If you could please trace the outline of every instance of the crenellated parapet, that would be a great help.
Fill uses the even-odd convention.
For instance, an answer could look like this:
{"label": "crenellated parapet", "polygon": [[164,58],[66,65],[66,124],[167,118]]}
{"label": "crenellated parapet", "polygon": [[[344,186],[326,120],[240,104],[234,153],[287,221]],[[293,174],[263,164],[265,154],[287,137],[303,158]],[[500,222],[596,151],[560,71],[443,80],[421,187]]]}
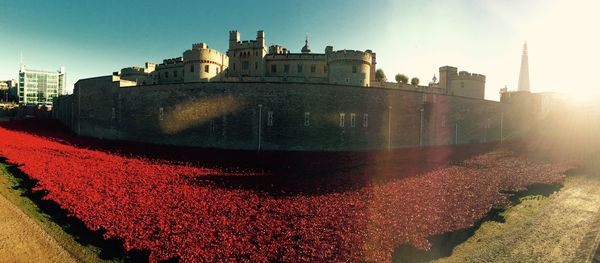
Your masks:
{"label": "crenellated parapet", "polygon": [[186,50],[183,54],[183,63],[184,81],[185,83],[192,82],[201,82],[214,80],[216,78],[220,77],[228,66],[229,61],[227,56],[215,50],[209,48],[207,44],[203,43],[197,43],[192,45],[192,49]]}
{"label": "crenellated parapet", "polygon": [[467,80],[480,81],[485,81],[485,75],[474,73],[470,73],[466,71],[460,71],[458,74],[457,79]]}
{"label": "crenellated parapet", "polygon": [[481,99],[484,99],[485,91],[485,81],[486,77],[482,74],[470,73],[466,71],[458,71],[456,67],[444,66],[439,69],[440,82],[439,80],[439,87],[446,93],[451,95],[469,97]]}
{"label": "crenellated parapet", "polygon": [[[195,62],[200,61],[204,63],[209,63],[217,65],[222,65],[226,62],[228,61],[227,57],[223,54],[213,49],[208,48],[208,46],[204,43],[198,43],[192,45],[192,49],[186,50],[183,54],[183,61],[185,65]],[[225,68],[227,65],[225,63]]]}
{"label": "crenellated parapet", "polygon": [[135,66],[122,68],[119,75],[121,79],[125,80],[134,81],[142,85],[152,84],[153,82],[151,75],[156,69],[156,64],[151,62],[146,62],[144,67]]}
{"label": "crenellated parapet", "polygon": [[337,51],[333,51],[327,54],[328,63],[332,63],[344,61],[358,62],[368,64],[370,65],[372,62],[372,58],[371,53],[362,51],[352,50],[339,50]]}
{"label": "crenellated parapet", "polygon": [[228,58],[228,70],[226,75],[230,77],[264,76],[265,71],[264,57],[267,53],[267,47],[265,39],[265,33],[261,30],[257,31],[256,38],[255,40],[240,40],[240,33],[235,30],[229,32],[230,37],[229,42],[229,47],[226,55]]}
{"label": "crenellated parapet", "polygon": [[163,62],[164,63],[159,64],[159,66],[163,66],[168,65],[178,64],[183,62],[183,57],[177,57],[175,58],[164,59]]}
{"label": "crenellated parapet", "polygon": [[373,58],[370,52],[366,52],[353,50],[343,50],[333,51],[333,47],[327,47],[326,52],[329,71],[328,78],[330,84],[337,84],[361,86],[371,86],[371,80],[372,64]]}
{"label": "crenellated parapet", "polygon": [[257,31],[255,39],[241,41],[240,32],[232,29],[229,33],[229,48],[225,54],[209,48],[207,44],[202,42],[192,44],[191,48],[184,51],[181,57],[165,59],[150,72],[143,73],[141,68],[128,68],[123,70],[125,76],[133,80],[140,79],[138,75],[143,74],[149,74],[149,84],[168,84],[213,81],[241,82],[247,81],[324,83],[358,86],[371,86],[375,74],[376,54],[370,50],[363,51],[353,50],[334,50],[332,46],[326,46],[324,53],[313,53],[307,36],[300,53],[293,53],[281,45],[272,45],[268,47],[266,43],[265,32],[261,30]]}

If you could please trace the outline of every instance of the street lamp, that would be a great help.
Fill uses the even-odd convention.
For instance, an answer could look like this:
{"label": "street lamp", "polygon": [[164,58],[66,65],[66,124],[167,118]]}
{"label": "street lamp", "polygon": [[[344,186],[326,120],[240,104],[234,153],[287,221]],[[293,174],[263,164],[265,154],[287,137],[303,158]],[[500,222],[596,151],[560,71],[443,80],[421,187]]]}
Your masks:
{"label": "street lamp", "polygon": [[424,108],[422,104],[420,110],[419,108],[420,114],[420,127],[419,142],[419,146],[422,147],[423,145],[423,126],[424,112]]}

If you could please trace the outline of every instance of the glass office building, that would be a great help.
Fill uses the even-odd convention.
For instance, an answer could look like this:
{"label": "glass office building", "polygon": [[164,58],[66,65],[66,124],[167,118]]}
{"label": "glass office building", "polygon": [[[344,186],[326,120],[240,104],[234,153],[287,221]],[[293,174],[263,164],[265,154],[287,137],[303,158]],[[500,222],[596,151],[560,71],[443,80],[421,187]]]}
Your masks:
{"label": "glass office building", "polygon": [[28,69],[22,64],[19,73],[19,83],[18,94],[19,104],[23,105],[43,107],[41,106],[51,107],[53,98],[63,95],[65,91],[66,77],[65,71],[63,67],[57,71],[48,71]]}

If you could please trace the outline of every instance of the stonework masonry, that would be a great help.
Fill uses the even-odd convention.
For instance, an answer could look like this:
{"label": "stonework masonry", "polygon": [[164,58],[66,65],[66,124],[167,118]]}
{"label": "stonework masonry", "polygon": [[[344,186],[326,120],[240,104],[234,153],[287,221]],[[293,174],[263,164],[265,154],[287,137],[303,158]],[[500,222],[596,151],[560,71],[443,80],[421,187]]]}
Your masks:
{"label": "stonework masonry", "polygon": [[466,71],[461,71],[457,73],[457,67],[445,66],[440,68],[440,76],[439,87],[447,94],[451,95],[483,99],[485,96],[485,76],[480,74],[470,73]]}
{"label": "stonework masonry", "polygon": [[56,99],[53,115],[79,135],[109,139],[210,148],[257,150],[328,151],[378,150],[411,147],[500,141],[500,136],[509,137],[511,128],[508,120],[512,117],[508,104],[456,96],[380,88],[366,88],[344,85],[293,83],[278,83],[206,82],[125,87],[130,83],[115,75],[77,81],[74,94]]}
{"label": "stonework masonry", "polygon": [[[209,48],[206,43],[193,44],[191,49],[185,51],[181,57],[166,59],[158,65],[148,62],[145,67],[131,67],[122,69],[120,74],[121,78],[137,82],[139,86],[162,84],[174,84],[204,82],[273,82],[296,83],[329,84],[369,87],[402,88],[406,86],[374,80],[377,65],[376,54],[370,50],[363,51],[349,50],[336,50],[331,46],[327,46],[323,53],[313,53],[309,46],[308,37],[300,53],[293,53],[288,49],[278,44],[267,46],[265,31],[257,31],[255,40],[241,40],[241,32],[233,30],[229,32],[229,47],[225,54]],[[427,86],[418,86],[419,90],[425,92],[429,91],[459,96],[484,99],[485,91],[485,76],[464,71],[458,72],[457,68],[448,66],[440,67],[440,81],[431,83]]]}
{"label": "stonework masonry", "polygon": [[369,50],[365,51],[339,50],[335,52],[331,46],[326,47],[325,53],[312,53],[308,46],[308,38],[301,53],[292,53],[281,45],[274,45],[267,47],[265,31],[257,31],[256,40],[240,40],[240,33],[236,31],[229,31],[229,47],[225,55],[210,48],[204,43],[194,44],[191,49],[185,51],[181,57],[166,59],[158,65],[148,62],[145,67],[135,67],[123,68],[120,74],[123,79],[137,81],[140,86],[152,84],[172,84],[215,81],[220,82],[287,82],[333,84],[341,84],[366,87],[370,86],[376,60],[375,53]]}
{"label": "stonework masonry", "polygon": [[264,31],[258,31],[254,40],[241,40],[239,31],[229,31],[229,48],[225,54],[209,48],[205,43],[194,44],[179,57],[163,60],[161,64],[148,63],[143,67],[128,67],[109,76],[79,80],[75,85],[74,94],[54,99],[53,116],[80,135],[111,139],[208,148],[255,150],[316,151],[347,151],[393,149],[397,148],[500,141],[511,134],[511,110],[505,103],[484,100],[485,76],[458,70],[452,66],[440,67],[440,82],[434,81],[426,86],[381,82],[375,81],[376,55],[373,51],[335,50],[328,45],[322,53],[312,53],[307,37],[300,53],[292,53],[281,45],[267,45]]}

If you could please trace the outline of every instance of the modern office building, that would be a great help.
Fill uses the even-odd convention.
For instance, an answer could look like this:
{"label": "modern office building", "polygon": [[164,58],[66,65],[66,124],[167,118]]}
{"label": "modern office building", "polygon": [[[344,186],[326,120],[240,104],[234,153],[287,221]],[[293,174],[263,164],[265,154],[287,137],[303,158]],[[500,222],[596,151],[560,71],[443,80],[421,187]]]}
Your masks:
{"label": "modern office building", "polygon": [[25,65],[21,65],[19,72],[18,102],[22,105],[34,106],[43,107],[41,106],[52,107],[52,99],[65,94],[66,75],[64,67],[62,67],[57,71],[50,71],[27,69]]}

